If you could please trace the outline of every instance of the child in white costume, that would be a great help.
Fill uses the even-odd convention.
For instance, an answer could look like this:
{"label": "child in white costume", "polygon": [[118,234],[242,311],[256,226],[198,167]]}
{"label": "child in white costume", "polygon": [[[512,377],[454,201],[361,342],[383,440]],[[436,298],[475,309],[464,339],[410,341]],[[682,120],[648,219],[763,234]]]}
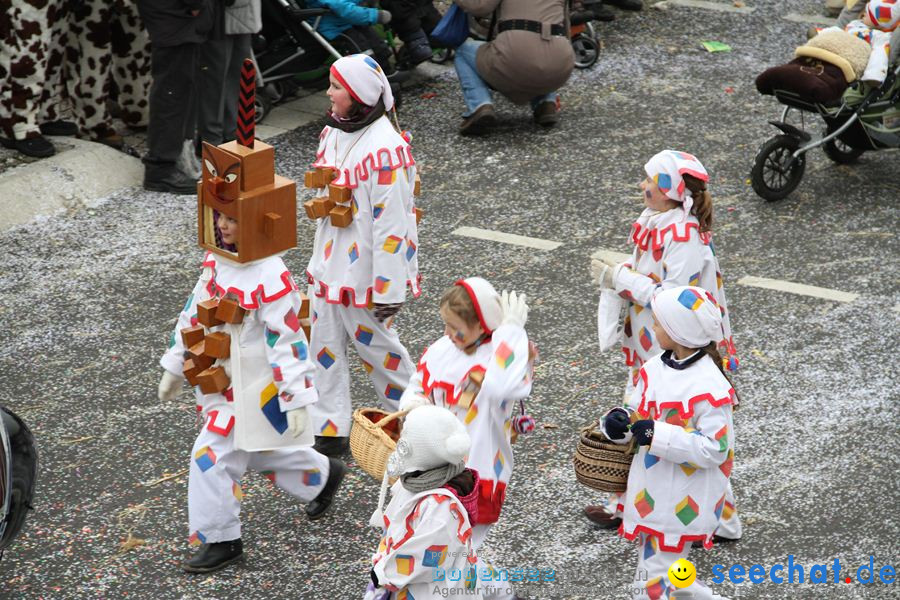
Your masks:
{"label": "child in white costume", "polygon": [[[477,510],[477,473],[465,467],[464,458],[470,447],[469,437],[461,423],[448,410],[434,406],[420,406],[407,415],[395,452],[390,456],[376,511],[372,516],[371,523],[385,529],[372,560],[371,580],[364,600],[407,600],[440,597],[482,598],[481,590],[476,586],[475,575],[476,556],[472,544],[472,522]],[[392,499],[382,513],[389,475],[398,478],[391,489]]]}
{"label": "child in white costume", "polygon": [[[242,264],[208,251],[204,259],[202,273],[179,317],[167,351],[159,362],[165,370],[159,388],[159,400],[173,400],[181,388],[186,349],[179,334],[181,330],[198,324],[197,304],[211,298],[234,297],[245,311],[237,347],[243,362],[242,371],[269,372],[272,377],[272,395],[265,412],[273,427],[283,435],[286,431],[297,438],[307,426],[307,408],[318,400],[313,382],[314,366],[308,356],[307,340],[297,318],[302,299],[281,257],[277,255]],[[187,572],[210,572],[224,567],[242,556],[240,511],[242,495],[240,479],[248,468],[261,472],[275,484],[307,504],[306,511],[310,519],[324,516],[344,475],[345,467],[340,461],[323,456],[308,446],[262,452],[249,452],[235,448],[234,386],[221,393],[203,394],[198,385],[195,389],[198,410],[205,422],[191,452],[188,498],[191,545],[201,546],[197,553],[182,565]],[[223,215],[217,215],[217,236],[229,249],[235,249],[237,223]],[[233,357],[216,362],[230,371],[235,363]],[[226,324],[210,328],[210,332],[227,330]]]}
{"label": "child in white costume", "polygon": [[851,21],[842,27],[834,26],[821,29],[819,33],[842,30],[857,36],[871,45],[872,49],[866,68],[860,79],[877,85],[884,81],[890,64],[892,33],[900,23],[900,4],[890,0],[870,0],[859,18]]}
{"label": "child in white costume", "polygon": [[392,324],[393,317],[405,301],[407,285],[415,298],[420,294],[417,260],[418,243],[413,193],[416,168],[408,142],[395,131],[385,112],[393,108],[393,95],[384,73],[370,56],[354,55],[341,58],[332,65],[330,94],[332,105],[329,125],[322,130],[314,168],[333,167],[338,174],[332,184],[352,188],[352,222],[346,227],[336,227],[327,217],[318,220],[313,253],[307,271],[314,295],[313,304],[312,355],[318,369],[316,383],[322,400],[311,410],[317,447],[331,454],[345,450],[351,423],[351,404],[346,342],[351,339],[385,408],[394,411],[414,367]]}
{"label": "child in white costume", "polygon": [[[623,330],[622,348],[629,371],[625,398],[630,396],[643,364],[662,351],[653,333],[653,320],[649,307],[653,298],[663,290],[685,285],[698,286],[713,294],[722,311],[724,337],[719,343],[719,351],[726,358],[728,371],[735,371],[739,364],[733,339],[721,272],[712,242],[712,200],[707,189],[708,173],[696,157],[684,152],[665,150],[653,156],[644,167],[647,177],[640,185],[646,207],[633,225],[630,240],[634,247],[630,261],[620,265],[595,259],[591,267],[602,288],[613,289],[628,301]],[[604,506],[589,506],[585,510],[591,520],[605,527],[618,527],[621,515],[621,497],[613,494]],[[730,486],[718,536],[732,540],[741,538],[742,529]]]}
{"label": "child in white costume", "polygon": [[[634,437],[640,448],[632,462],[627,485],[621,533],[627,540],[639,539],[640,543],[633,598],[656,600],[675,590],[668,581],[667,571],[672,563],[689,555],[692,542],[699,541],[708,549],[712,547],[714,533],[719,525],[733,463],[734,436],[732,414],[735,393],[722,368],[716,346],[722,335],[721,309],[711,293],[703,288],[683,286],[662,291],[651,300],[656,338],[665,352],[647,361],[639,371],[638,383],[625,407],[612,409],[603,418],[603,432],[616,443],[626,444]],[[721,598],[698,580],[688,588],[697,600]]]}
{"label": "child in white costume", "polygon": [[[533,362],[530,344],[524,327],[528,310],[524,295],[508,294],[498,295],[492,285],[482,278],[473,277],[458,281],[445,293],[441,301],[440,314],[445,323],[445,335],[426,348],[401,400],[401,409],[430,403],[450,409],[466,427],[473,443],[465,465],[478,471],[480,479],[479,509],[472,542],[474,549],[480,548],[492,525],[499,517],[513,469],[511,438],[514,411],[532,389]],[[480,389],[469,407],[464,399],[471,372],[484,373]],[[501,589],[490,597],[507,597]]]}

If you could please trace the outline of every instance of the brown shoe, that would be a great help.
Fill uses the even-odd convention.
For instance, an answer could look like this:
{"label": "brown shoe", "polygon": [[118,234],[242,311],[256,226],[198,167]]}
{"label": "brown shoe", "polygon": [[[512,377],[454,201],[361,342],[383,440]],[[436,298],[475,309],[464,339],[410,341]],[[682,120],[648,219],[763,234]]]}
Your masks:
{"label": "brown shoe", "polygon": [[459,130],[460,134],[466,136],[483,135],[491,128],[496,125],[497,121],[492,104],[484,104],[477,109],[468,117],[464,118]]}
{"label": "brown shoe", "polygon": [[544,127],[551,127],[557,123],[559,119],[559,100],[555,101],[546,101],[542,102],[534,109],[533,114],[534,122]]}
{"label": "brown shoe", "polygon": [[601,505],[593,505],[585,507],[584,512],[588,519],[599,526],[603,529],[617,529],[622,522],[622,519],[616,517],[607,511],[605,507]]}

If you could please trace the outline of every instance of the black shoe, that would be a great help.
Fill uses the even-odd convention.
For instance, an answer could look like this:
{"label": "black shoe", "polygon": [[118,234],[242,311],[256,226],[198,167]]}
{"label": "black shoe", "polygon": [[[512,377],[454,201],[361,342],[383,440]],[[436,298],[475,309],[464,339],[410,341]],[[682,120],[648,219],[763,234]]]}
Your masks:
{"label": "black shoe", "polygon": [[604,1],[623,10],[634,11],[638,11],[642,10],[643,6],[642,0],[606,0]]}
{"label": "black shoe", "polygon": [[314,449],[321,454],[334,458],[339,458],[345,454],[349,449],[349,438],[343,437],[315,436]]}
{"label": "black shoe", "polygon": [[553,127],[559,120],[559,108],[558,101],[543,101],[533,110],[533,118],[536,123],[544,127]]}
{"label": "black shoe", "polygon": [[417,65],[430,59],[433,53],[432,49],[429,43],[427,36],[423,30],[420,29],[404,40],[408,62],[413,66]]}
{"label": "black shoe", "polygon": [[477,109],[468,117],[464,118],[462,123],[459,129],[459,133],[464,136],[472,136],[485,134],[496,125],[497,121],[492,104],[484,104]]}
{"label": "black shoe", "polygon": [[219,570],[242,558],[243,554],[242,540],[238,539],[228,541],[202,544],[199,550],[189,559],[182,563],[183,570],[190,573],[207,573]]}
{"label": "black shoe", "polygon": [[584,512],[588,519],[597,525],[602,529],[618,529],[622,522],[621,518],[616,517],[611,513],[602,505],[592,505],[585,507]]}
{"label": "black shoe", "polygon": [[30,157],[39,158],[45,158],[54,155],[56,151],[52,143],[42,136],[38,135],[22,140],[17,140],[9,138],[0,138],[0,144],[7,148],[16,150],[22,154]]}
{"label": "black shoe", "polygon": [[[713,535],[713,540],[714,544],[721,544],[737,542],[741,538],[728,538],[717,535]],[[692,544],[692,548],[702,548],[704,544],[700,541],[693,541]]]}
{"label": "black shoe", "polygon": [[616,17],[613,11],[602,3],[589,6],[589,10],[593,15],[593,19],[598,21],[609,22],[614,21]]}
{"label": "black shoe", "polygon": [[44,123],[39,126],[40,131],[43,135],[58,136],[74,136],[78,134],[78,127],[75,123],[67,121],[57,120]]}
{"label": "black shoe", "polygon": [[197,193],[197,180],[194,179],[183,173],[175,167],[171,168],[161,172],[154,169],[152,174],[145,169],[145,175],[143,184],[144,190],[171,193],[181,195],[193,195]]}
{"label": "black shoe", "polygon": [[386,76],[388,80],[391,84],[400,84],[408,80],[412,74],[410,71],[394,69],[392,72],[388,73],[386,71]]}
{"label": "black shoe", "polygon": [[333,458],[329,458],[329,474],[326,482],[318,496],[308,503],[305,510],[307,517],[311,520],[315,520],[324,516],[333,503],[334,496],[341,484],[346,473],[346,467],[342,461]]}

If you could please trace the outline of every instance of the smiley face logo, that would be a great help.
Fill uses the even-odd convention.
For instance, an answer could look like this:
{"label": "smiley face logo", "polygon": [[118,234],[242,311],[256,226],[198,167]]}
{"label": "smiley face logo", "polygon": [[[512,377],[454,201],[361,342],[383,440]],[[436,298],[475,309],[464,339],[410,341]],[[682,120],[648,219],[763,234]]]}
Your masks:
{"label": "smiley face logo", "polygon": [[696,569],[692,563],[682,558],[672,564],[668,570],[668,575],[670,583],[676,588],[682,589],[689,586],[696,580]]}

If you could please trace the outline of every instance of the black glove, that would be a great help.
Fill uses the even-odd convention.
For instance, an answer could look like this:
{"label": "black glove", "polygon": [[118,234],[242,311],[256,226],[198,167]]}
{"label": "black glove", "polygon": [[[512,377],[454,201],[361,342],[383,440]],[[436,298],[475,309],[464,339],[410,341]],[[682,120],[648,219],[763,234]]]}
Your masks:
{"label": "black glove", "polygon": [[647,419],[645,420],[640,420],[631,425],[631,431],[638,445],[651,445],[654,429],[654,421]]}
{"label": "black glove", "polygon": [[374,315],[379,322],[384,322],[385,320],[394,316],[399,312],[403,305],[403,303],[398,303],[394,304],[374,304]]}
{"label": "black glove", "polygon": [[605,415],[603,424],[606,433],[611,440],[618,440],[624,438],[630,424],[630,418],[628,414],[624,409],[617,408]]}
{"label": "black glove", "polygon": [[380,586],[377,576],[373,567],[370,571],[370,578],[376,588],[379,588]]}

